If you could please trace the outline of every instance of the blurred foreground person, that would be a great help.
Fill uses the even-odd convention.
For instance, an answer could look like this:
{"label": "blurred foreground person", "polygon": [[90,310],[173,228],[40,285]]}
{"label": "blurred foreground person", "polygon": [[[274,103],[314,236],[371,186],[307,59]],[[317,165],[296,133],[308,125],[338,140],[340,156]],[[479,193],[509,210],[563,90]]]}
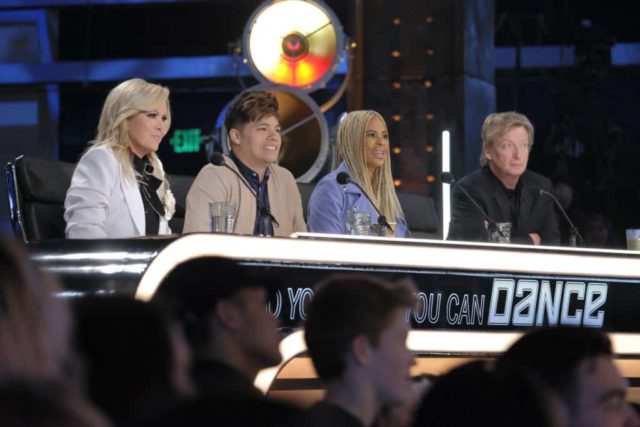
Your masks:
{"label": "blurred foreground person", "polygon": [[108,420],[91,405],[79,396],[61,385],[48,382],[19,380],[0,383],[0,426],[5,427],[106,427],[112,426]]}
{"label": "blurred foreground person", "polygon": [[203,257],[184,262],[171,271],[163,281],[154,299],[173,305],[174,310],[182,317],[195,357],[192,372],[192,377],[197,387],[198,397],[184,401],[150,426],[157,427],[200,426],[237,427],[252,426],[275,427],[297,427],[301,425],[300,411],[287,404],[268,400],[253,383],[259,371],[278,364],[282,359],[279,348],[278,320],[267,311],[268,290],[273,289],[279,285],[278,280],[268,275],[259,275],[229,259],[214,257]]}
{"label": "blurred foreground person", "polygon": [[86,359],[86,380],[89,396],[118,425],[136,425],[145,420],[155,417],[180,398],[189,395],[192,389],[189,373],[190,356],[188,346],[180,328],[175,324],[155,305],[123,297],[83,298],[76,302],[77,330],[77,340]]}
{"label": "blurred foreground person", "polygon": [[17,378],[56,380],[65,383],[74,379],[76,372],[72,372],[72,362],[74,358],[70,344],[71,321],[67,305],[64,299],[56,297],[57,285],[52,277],[40,271],[27,257],[25,250],[15,242],[0,238],[0,381]]}
{"label": "blurred foreground person", "polygon": [[406,309],[414,305],[414,295],[409,286],[396,285],[365,275],[334,275],[318,285],[315,296],[310,305],[305,330],[305,337],[309,353],[319,377],[326,387],[326,397],[309,409],[305,417],[305,426],[371,426],[384,406],[404,405],[413,401],[415,397],[409,368],[415,363],[414,357],[405,345],[409,328],[405,318]]}
{"label": "blurred foreground person", "polygon": [[166,276],[154,298],[172,304],[178,315],[184,320],[188,337],[194,354],[192,377],[201,395],[247,396],[259,397],[263,395],[252,384],[259,370],[280,364],[278,320],[266,311],[268,293],[267,288],[277,285],[270,278],[258,276],[232,260],[216,257],[203,257],[187,261],[179,265]]}
{"label": "blurred foreground person", "polygon": [[483,361],[474,361],[456,368],[437,379],[432,387],[426,394],[414,419],[414,427],[464,427],[475,426],[508,427],[566,427],[566,422],[562,407],[553,394],[548,393],[544,384],[520,370],[500,371],[493,370]]}
{"label": "blurred foreground person", "polygon": [[640,425],[640,421],[635,411],[625,400],[627,383],[621,375],[614,363],[611,343],[607,335],[600,330],[587,328],[548,328],[531,332],[525,335],[503,354],[497,362],[497,367],[509,369],[515,367],[528,370],[534,373],[559,395],[568,410],[569,420],[568,427],[630,427]]}

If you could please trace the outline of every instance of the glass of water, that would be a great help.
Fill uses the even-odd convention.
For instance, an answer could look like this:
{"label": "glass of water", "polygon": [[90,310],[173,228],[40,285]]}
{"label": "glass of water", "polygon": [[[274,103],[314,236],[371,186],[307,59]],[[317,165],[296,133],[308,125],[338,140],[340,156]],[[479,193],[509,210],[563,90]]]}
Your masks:
{"label": "glass of water", "polygon": [[366,212],[354,212],[353,215],[354,219],[353,224],[353,234],[363,236],[369,236],[371,231],[371,217],[370,213]]}
{"label": "glass of water", "polygon": [[354,235],[354,212],[356,212],[352,209],[348,209],[345,214],[345,217],[344,217],[347,234],[352,235]]}
{"label": "glass of water", "polygon": [[211,223],[211,231],[219,233],[233,233],[235,222],[235,204],[231,202],[209,202]]}

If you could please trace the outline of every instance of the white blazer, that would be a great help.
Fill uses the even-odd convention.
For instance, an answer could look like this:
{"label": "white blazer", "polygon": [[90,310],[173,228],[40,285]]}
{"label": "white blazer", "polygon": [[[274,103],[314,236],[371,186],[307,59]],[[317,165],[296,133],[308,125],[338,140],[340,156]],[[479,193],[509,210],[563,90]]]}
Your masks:
{"label": "white blazer", "polygon": [[[145,235],[145,216],[143,202],[137,182],[129,183],[123,178],[120,165],[111,149],[103,146],[90,149],[82,156],[75,169],[65,200],[65,207],[64,218],[66,222],[66,237],[79,239],[102,238],[127,238]],[[164,217],[160,217],[159,234],[167,234],[171,233],[168,222]]]}

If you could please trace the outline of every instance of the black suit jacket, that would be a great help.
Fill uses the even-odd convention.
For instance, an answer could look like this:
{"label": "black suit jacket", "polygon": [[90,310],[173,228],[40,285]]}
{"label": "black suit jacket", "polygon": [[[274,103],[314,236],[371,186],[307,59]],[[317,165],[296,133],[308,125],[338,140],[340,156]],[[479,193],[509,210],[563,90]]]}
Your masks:
{"label": "black suit jacket", "polygon": [[532,243],[529,233],[539,233],[542,245],[560,245],[560,234],[552,200],[549,196],[539,195],[540,188],[552,193],[552,185],[550,180],[532,171],[526,170],[520,178],[519,183],[519,202],[517,218],[511,218],[511,206],[508,194],[504,186],[493,174],[487,166],[464,177],[453,186],[452,197],[452,212],[448,240],[488,241],[488,231],[485,225],[485,219],[482,214],[463,193],[459,187],[463,186],[488,215],[489,219],[495,223],[504,222],[512,222],[511,242],[528,244]]}

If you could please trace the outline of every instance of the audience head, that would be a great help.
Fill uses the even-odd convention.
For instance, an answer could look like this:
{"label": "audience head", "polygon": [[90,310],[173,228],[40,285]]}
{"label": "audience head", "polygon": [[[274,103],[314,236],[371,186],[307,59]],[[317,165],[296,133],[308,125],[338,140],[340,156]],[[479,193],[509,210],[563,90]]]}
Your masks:
{"label": "audience head", "polygon": [[614,364],[611,343],[607,335],[600,330],[585,328],[550,328],[533,331],[525,335],[503,354],[498,361],[498,368],[507,368],[516,367],[529,370],[535,374],[557,393],[568,408],[571,427],[622,426],[638,425],[638,418],[625,399],[627,384]]}
{"label": "audience head", "polygon": [[484,361],[475,361],[453,369],[436,380],[434,384],[427,392],[416,414],[413,426],[418,427],[467,427],[473,425],[500,427],[565,427],[565,417],[553,394],[547,393],[543,384],[521,370],[515,369],[498,371],[491,369]]}
{"label": "audience head", "polygon": [[16,380],[0,383],[0,424],[4,427],[47,427],[51,426],[62,427],[107,427],[111,425],[101,413],[79,395],[56,383],[37,381]]}
{"label": "audience head", "polygon": [[274,399],[266,399],[259,397],[237,397],[226,395],[225,396],[205,397],[188,400],[173,408],[159,420],[153,423],[153,427],[208,427],[212,426],[225,427],[245,427],[250,426],[273,427],[296,427],[303,426],[301,411],[296,407]]}
{"label": "audience head", "polygon": [[563,181],[558,181],[554,186],[554,194],[558,200],[565,211],[568,211],[572,206],[574,199],[574,191],[572,187],[567,183]]}
{"label": "audience head", "polygon": [[534,131],[533,126],[527,117],[517,112],[504,112],[489,115],[485,120],[481,131],[483,144],[480,160],[481,166],[489,166],[493,173],[502,181],[507,179],[518,178],[527,168],[529,153],[534,141]]}
{"label": "audience head", "polygon": [[28,259],[25,251],[18,243],[1,238],[0,244],[0,380],[11,378],[34,378],[67,379],[73,354],[70,345],[70,335],[71,323],[66,301],[54,295],[58,289],[53,278],[42,272]]}
{"label": "audience head", "polygon": [[170,399],[174,396],[187,395],[190,391],[189,368],[189,352],[181,331],[155,304],[147,303],[124,297],[82,298],[76,302],[77,341],[86,361],[85,372],[89,395],[93,401],[115,420],[125,420],[135,416],[141,407],[156,399]]}
{"label": "audience head", "polygon": [[619,246],[614,234],[613,227],[609,219],[601,213],[589,213],[580,219],[580,227],[584,238],[584,242],[587,247],[598,248],[614,248]]}
{"label": "audience head", "polygon": [[249,167],[262,170],[271,164],[277,162],[281,144],[281,130],[278,112],[278,101],[272,93],[265,91],[246,91],[239,96],[228,109],[224,124],[228,134],[230,147],[238,158]]}
{"label": "audience head", "polygon": [[383,117],[378,113],[369,109],[349,112],[340,122],[337,134],[337,158],[338,162],[344,161],[351,172],[351,176],[377,204],[384,215],[388,218],[402,218],[402,211],[395,190],[391,169],[389,138],[387,127]]}
{"label": "audience head", "polygon": [[163,280],[155,297],[171,304],[184,321],[188,337],[197,356],[203,358],[211,357],[233,365],[252,378],[258,370],[278,364],[281,360],[279,345],[278,320],[267,311],[268,290],[276,288],[279,284],[278,280],[270,274],[256,274],[232,260],[216,257],[201,257],[184,262],[172,270]]}
{"label": "audience head", "polygon": [[306,343],[319,378],[329,384],[334,381],[342,382],[356,377],[370,392],[374,393],[380,405],[404,403],[413,397],[412,384],[409,371],[415,360],[405,345],[409,329],[406,317],[406,310],[413,306],[415,295],[410,287],[386,282],[367,275],[334,275],[318,285],[310,306],[305,328]]}

